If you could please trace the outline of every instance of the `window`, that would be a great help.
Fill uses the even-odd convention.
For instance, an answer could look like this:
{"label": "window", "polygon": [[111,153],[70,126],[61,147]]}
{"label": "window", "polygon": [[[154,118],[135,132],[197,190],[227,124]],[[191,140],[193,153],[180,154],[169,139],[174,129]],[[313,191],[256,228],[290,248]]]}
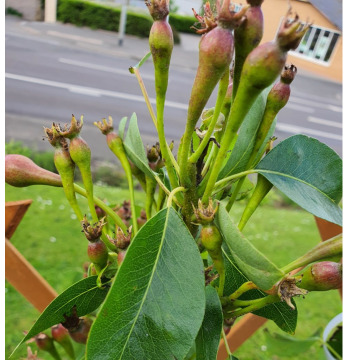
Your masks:
{"label": "window", "polygon": [[294,54],[298,54],[303,56],[307,58],[324,64],[328,64],[332,54],[333,54],[336,44],[340,36],[340,33],[335,31],[319,27],[312,25],[306,33],[297,49],[294,52]]}

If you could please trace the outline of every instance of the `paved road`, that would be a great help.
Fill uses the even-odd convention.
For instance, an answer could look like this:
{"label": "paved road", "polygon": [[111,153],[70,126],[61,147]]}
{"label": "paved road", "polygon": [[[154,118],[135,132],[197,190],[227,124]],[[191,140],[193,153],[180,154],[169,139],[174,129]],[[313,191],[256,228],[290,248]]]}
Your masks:
{"label": "paved road", "polygon": [[[123,116],[130,116],[134,111],[138,114],[139,125],[145,144],[152,144],[155,140],[155,130],[145,105],[135,77],[128,72],[129,66],[135,65],[148,49],[146,40],[127,37],[123,47],[117,47],[116,34],[77,28],[69,25],[23,22],[13,18],[6,17],[5,41],[6,47],[6,140],[19,139],[40,149],[49,149],[50,145],[43,138],[42,126],[51,126],[52,121],[64,123],[68,122],[73,114],[78,117],[83,113],[85,123],[83,131],[84,138],[88,140],[95,158],[112,160],[114,157],[105,145],[105,140],[92,123],[111,114],[117,124]],[[326,143],[341,155],[342,137],[342,112],[341,85],[298,74],[292,86],[292,97],[286,108],[279,114],[276,134],[280,140],[296,133],[303,133],[317,138]],[[166,121],[166,135],[178,143],[185,126],[187,104],[198,61],[196,49],[198,38],[186,36],[181,46],[176,46],[174,52],[165,113]],[[140,69],[150,97],[154,101],[154,83],[152,62],[149,61]],[[215,94],[208,103],[215,104]]]}

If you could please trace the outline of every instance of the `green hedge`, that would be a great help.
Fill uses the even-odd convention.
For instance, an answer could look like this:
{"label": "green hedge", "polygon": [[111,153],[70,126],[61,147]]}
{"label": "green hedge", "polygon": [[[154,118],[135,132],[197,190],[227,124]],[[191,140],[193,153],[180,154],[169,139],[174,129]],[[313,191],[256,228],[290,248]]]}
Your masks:
{"label": "green hedge", "polygon": [[169,16],[169,22],[178,32],[189,33],[195,34],[194,30],[191,29],[191,25],[192,27],[196,21],[195,17],[191,16],[184,16],[172,13]]}
{"label": "green hedge", "polygon": [[[95,29],[100,29],[118,32],[121,9],[86,1],[78,0],[58,0],[57,19],[65,23],[71,23],[80,26],[86,26]],[[135,12],[127,10],[127,19],[125,33],[142,37],[148,37],[152,24],[152,20],[150,15]],[[175,43],[179,43],[179,37],[176,31],[183,32],[194,33],[190,28],[196,20],[192,17],[186,16],[186,17],[175,14],[170,14],[169,21],[173,29]]]}

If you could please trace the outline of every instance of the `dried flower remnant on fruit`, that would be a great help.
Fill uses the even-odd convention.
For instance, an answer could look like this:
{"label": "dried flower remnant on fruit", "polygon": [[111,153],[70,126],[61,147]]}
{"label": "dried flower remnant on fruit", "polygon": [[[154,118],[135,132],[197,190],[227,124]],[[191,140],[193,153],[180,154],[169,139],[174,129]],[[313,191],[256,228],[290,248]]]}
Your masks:
{"label": "dried flower remnant on fruit", "polygon": [[155,21],[160,20],[164,20],[167,16],[169,13],[169,0],[145,0],[145,5],[148,7],[150,14]]}
{"label": "dried flower remnant on fruit", "polygon": [[60,146],[67,150],[68,150],[68,145],[65,138],[59,134],[59,128],[60,126],[53,123],[51,128],[44,127],[44,131],[47,139],[52,146],[55,147]]}
{"label": "dried flower remnant on fruit", "polygon": [[94,125],[99,128],[99,130],[103,133],[101,134],[107,135],[113,131],[113,120],[111,116],[109,116],[109,120],[108,121],[104,118],[103,117],[102,121],[94,122]]}
{"label": "dried flower remnant on fruit", "polygon": [[295,308],[291,301],[291,298],[297,296],[303,296],[307,294],[308,292],[307,290],[301,289],[297,286],[298,280],[293,277],[287,276],[283,279],[276,285],[277,289],[277,294],[281,300],[281,301],[285,301],[288,306],[292,309],[295,310]]}
{"label": "dried flower remnant on fruit", "polygon": [[32,351],[32,350],[30,346],[28,346],[27,349],[27,356],[26,360],[40,360],[37,355],[37,351],[36,350],[33,354]]}
{"label": "dried flower remnant on fruit", "polygon": [[83,125],[83,115],[81,115],[80,120],[76,120],[75,116],[73,114],[72,117],[70,125],[66,124],[62,127],[60,125],[56,125],[56,129],[59,133],[62,136],[71,139],[79,135]]}
{"label": "dried flower remnant on fruit", "polygon": [[194,9],[192,9],[195,17],[198,21],[192,28],[199,34],[204,34],[209,32],[213,29],[219,25],[225,28],[234,28],[240,25],[245,20],[244,16],[246,12],[249,7],[249,5],[242,6],[241,10],[237,12],[231,10],[230,0],[224,0],[221,5],[219,0],[217,0],[216,5],[216,13],[212,10],[209,2],[206,2],[204,6],[204,16],[200,16]]}
{"label": "dried flower remnant on fruit", "polygon": [[111,238],[108,234],[107,236],[109,240],[110,241],[119,249],[123,250],[128,248],[127,247],[130,245],[132,233],[132,226],[130,226],[127,230],[126,235],[124,232],[120,227],[116,226],[115,237],[116,238]]}
{"label": "dried flower remnant on fruit", "polygon": [[[204,16],[200,16],[195,10],[196,9],[192,8],[195,18],[199,21],[195,25],[190,28],[194,29],[198,34],[203,34],[210,31],[211,30],[217,26],[217,18],[215,14],[212,10],[209,2],[206,2],[203,7],[204,11]],[[197,27],[200,26],[200,28]]]}
{"label": "dried flower remnant on fruit", "polygon": [[297,72],[297,68],[295,65],[291,64],[290,65],[286,64],[281,74],[281,82],[283,82],[285,84],[291,84],[291,83],[294,79]]}
{"label": "dried flower remnant on fruit", "polygon": [[77,314],[77,307],[78,306],[74,305],[71,310],[71,314],[69,315],[68,316],[65,312],[63,315],[65,321],[60,323],[68,330],[73,329],[77,327],[79,325],[80,319]]}
{"label": "dried flower remnant on fruit", "polygon": [[203,204],[199,198],[198,204],[198,208],[195,208],[195,206],[193,206],[195,216],[199,224],[208,224],[212,222],[218,209],[218,203],[214,209],[212,199],[209,200],[209,203],[207,207],[203,205]]}
{"label": "dried flower remnant on fruit", "polygon": [[291,8],[290,7],[280,26],[277,34],[276,39],[279,45],[284,51],[295,50],[298,46],[302,38],[311,25],[308,21],[306,23],[302,23],[299,18],[298,14],[295,14],[293,18],[291,18],[292,14]]}
{"label": "dried flower remnant on fruit", "polygon": [[87,239],[91,242],[93,242],[97,240],[101,237],[102,231],[103,226],[104,228],[105,222],[105,217],[100,220],[94,224],[92,226],[88,221],[86,216],[84,216],[84,218],[81,223],[83,230],[82,230],[84,233]]}

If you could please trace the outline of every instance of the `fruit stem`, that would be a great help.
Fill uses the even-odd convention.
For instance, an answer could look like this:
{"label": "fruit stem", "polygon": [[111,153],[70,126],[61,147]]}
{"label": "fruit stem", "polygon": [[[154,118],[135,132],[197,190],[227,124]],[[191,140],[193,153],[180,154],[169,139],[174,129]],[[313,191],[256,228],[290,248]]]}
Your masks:
{"label": "fruit stem", "polygon": [[[94,201],[97,206],[98,206],[104,211],[112,218],[116,225],[117,225],[125,232],[127,231],[127,227],[119,216],[108,206],[101,200],[95,196],[94,197]],[[77,193],[85,197],[87,197],[87,193],[86,193],[85,189],[74,183],[74,188]]]}
{"label": "fruit stem", "polygon": [[172,205],[172,201],[174,200],[175,202],[175,198],[174,197],[176,193],[180,192],[184,192],[187,190],[183,187],[178,187],[173,190],[172,190],[168,196],[167,205],[167,207],[171,207]]}
{"label": "fruit stem", "polygon": [[225,314],[224,318],[229,318],[241,316],[246,314],[260,309],[272,303],[279,302],[280,300],[279,296],[275,295],[268,295],[257,302],[244,308],[237,310],[229,312]]}

